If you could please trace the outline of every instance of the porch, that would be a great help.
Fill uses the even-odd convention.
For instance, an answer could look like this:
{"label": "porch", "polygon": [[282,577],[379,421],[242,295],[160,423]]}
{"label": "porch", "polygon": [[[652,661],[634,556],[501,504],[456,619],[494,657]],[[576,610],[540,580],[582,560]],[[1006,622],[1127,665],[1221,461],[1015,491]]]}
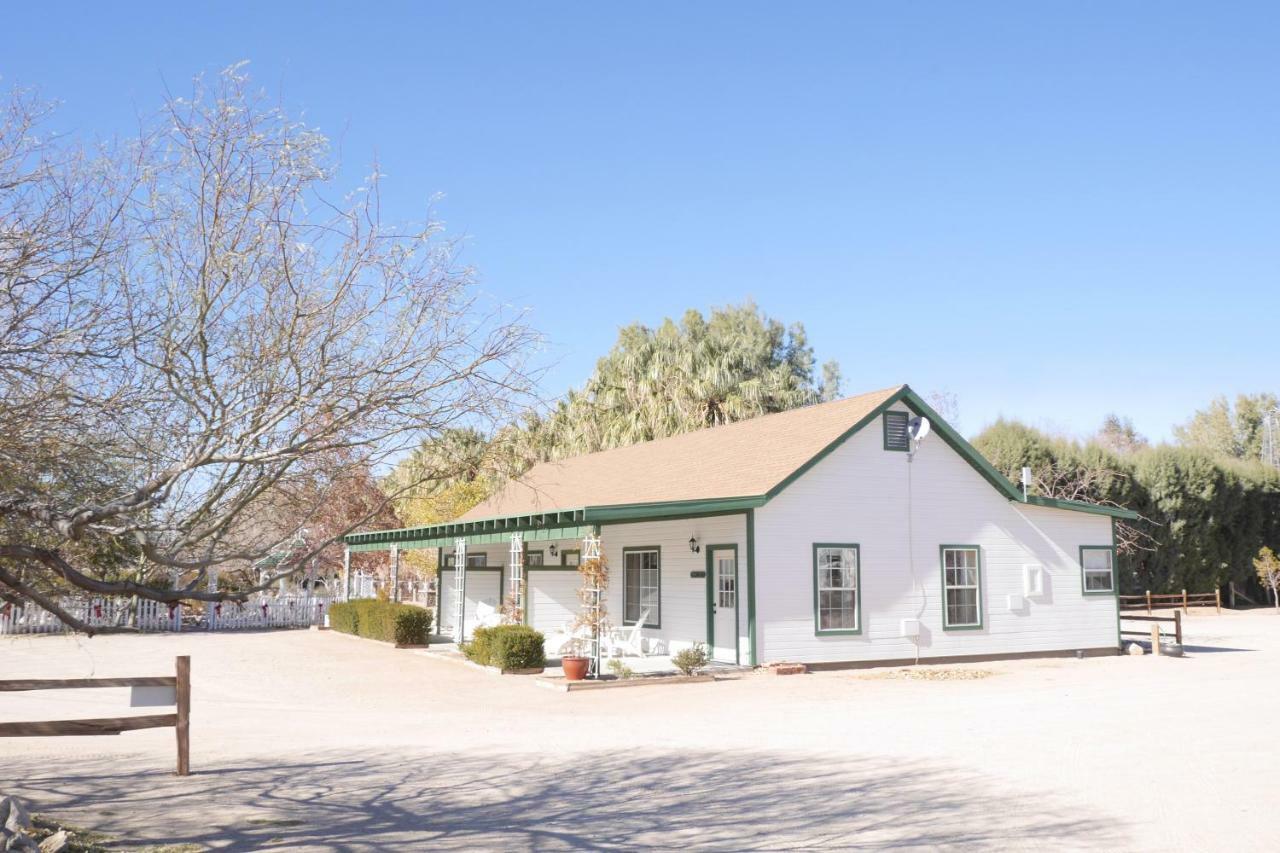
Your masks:
{"label": "porch", "polygon": [[[547,658],[555,663],[562,654],[578,653],[600,660],[600,674],[607,675],[611,658],[638,674],[675,671],[669,656],[697,644],[705,645],[710,659],[733,666],[750,662],[745,602],[740,606],[739,551],[746,525],[740,513],[691,521],[669,519],[516,531],[498,534],[467,531],[451,540],[394,538],[403,531],[384,531],[380,543],[352,543],[352,550],[387,549],[393,577],[401,548],[433,547],[438,560],[433,586],[436,630],[452,644],[470,639],[476,627],[520,622],[545,634]],[[601,589],[592,590],[579,566],[597,555],[603,558],[608,572]],[[579,617],[595,607],[602,613],[599,649]]]}

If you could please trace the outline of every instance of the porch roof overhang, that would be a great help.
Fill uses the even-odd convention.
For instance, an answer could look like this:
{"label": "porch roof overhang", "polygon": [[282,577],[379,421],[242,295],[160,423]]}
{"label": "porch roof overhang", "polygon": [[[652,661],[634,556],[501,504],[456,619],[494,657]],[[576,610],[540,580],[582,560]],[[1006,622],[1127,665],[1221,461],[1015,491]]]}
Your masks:
{"label": "porch roof overhang", "polygon": [[459,538],[470,544],[490,544],[508,541],[512,533],[520,533],[525,540],[538,541],[579,538],[597,531],[601,524],[733,514],[764,505],[767,495],[719,499],[602,506],[515,516],[497,517],[390,530],[349,534],[343,539],[352,552],[387,550],[393,545],[403,550],[437,547],[452,547]]}

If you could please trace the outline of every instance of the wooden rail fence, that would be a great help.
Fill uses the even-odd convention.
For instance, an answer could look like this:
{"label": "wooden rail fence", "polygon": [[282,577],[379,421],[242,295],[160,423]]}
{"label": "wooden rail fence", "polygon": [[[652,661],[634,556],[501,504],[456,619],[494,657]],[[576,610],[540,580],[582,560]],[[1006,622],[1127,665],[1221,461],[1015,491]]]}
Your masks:
{"label": "wooden rail fence", "polygon": [[1122,613],[1120,617],[1122,621],[1137,621],[1154,623],[1149,631],[1129,631],[1121,630],[1121,636],[1127,636],[1151,637],[1153,644],[1153,652],[1158,654],[1159,623],[1174,622],[1174,635],[1178,645],[1182,645],[1183,640],[1182,625],[1182,613],[1176,609],[1172,617],[1129,615]]}
{"label": "wooden rail fence", "polygon": [[1178,593],[1154,594],[1149,590],[1140,595],[1119,595],[1120,610],[1134,610],[1145,609],[1148,615],[1152,614],[1153,609],[1180,608],[1183,613],[1189,613],[1189,607],[1216,607],[1217,613],[1221,614],[1221,594],[1219,589],[1209,593],[1189,593],[1185,589]]}
{"label": "wooden rail fence", "polygon": [[177,713],[121,717],[0,723],[0,737],[88,736],[115,735],[122,732],[150,728],[174,727],[177,741],[177,776],[189,775],[190,656],[180,656],[175,659],[175,676],[119,678],[0,680],[0,692],[18,692],[30,690],[131,687],[131,706],[175,705]]}

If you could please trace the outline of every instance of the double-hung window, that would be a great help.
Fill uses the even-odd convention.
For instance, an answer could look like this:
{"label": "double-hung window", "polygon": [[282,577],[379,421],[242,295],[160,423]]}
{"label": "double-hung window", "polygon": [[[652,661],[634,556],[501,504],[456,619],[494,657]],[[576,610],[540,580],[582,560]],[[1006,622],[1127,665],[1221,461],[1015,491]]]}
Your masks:
{"label": "double-hung window", "polygon": [[542,567],[544,564],[544,552],[541,550],[527,550],[525,554],[525,565],[531,567]]}
{"label": "double-hung window", "polygon": [[[480,553],[467,553],[466,564],[467,568],[487,568],[487,553],[482,552]],[[456,555],[447,553],[444,557],[444,567],[451,568],[456,565]]]}
{"label": "double-hung window", "polygon": [[978,546],[944,545],[941,549],[944,597],[943,605],[944,615],[944,628],[980,628],[982,624],[980,554]]}
{"label": "double-hung window", "polygon": [[860,632],[859,581],[859,547],[855,544],[818,543],[813,546],[815,603],[815,629],[817,634],[855,634]]}
{"label": "double-hung window", "polygon": [[1114,554],[1111,546],[1081,546],[1080,551],[1084,594],[1112,594],[1115,588],[1114,579]]}
{"label": "double-hung window", "polygon": [[660,601],[660,551],[657,547],[647,548],[624,548],[623,554],[624,570],[624,590],[623,615],[625,624],[642,623],[644,627],[658,628],[661,624]]}

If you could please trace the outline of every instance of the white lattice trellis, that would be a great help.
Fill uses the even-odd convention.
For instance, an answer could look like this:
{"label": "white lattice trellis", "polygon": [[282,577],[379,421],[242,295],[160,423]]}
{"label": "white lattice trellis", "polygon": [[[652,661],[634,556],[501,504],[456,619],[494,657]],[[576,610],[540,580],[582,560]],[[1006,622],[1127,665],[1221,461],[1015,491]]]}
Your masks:
{"label": "white lattice trellis", "polygon": [[[588,600],[584,603],[592,629],[591,635],[588,639],[589,649],[588,676],[592,678],[600,677],[602,644],[600,635],[602,599],[604,591],[599,582],[600,574],[597,570],[593,575],[593,583],[588,596]],[[600,547],[600,537],[589,534],[583,537],[580,561],[584,563],[591,560],[599,560],[601,556]]]}
{"label": "white lattice trellis", "polygon": [[455,564],[454,586],[455,590],[455,623],[454,638],[457,643],[462,643],[464,638],[465,598],[465,590],[467,551],[465,539],[460,538],[455,540],[455,550],[454,554]]}
{"label": "white lattice trellis", "polygon": [[511,620],[517,622],[523,621],[524,607],[524,549],[522,536],[518,533],[513,533],[511,539],[509,565],[509,597],[512,607]]}

